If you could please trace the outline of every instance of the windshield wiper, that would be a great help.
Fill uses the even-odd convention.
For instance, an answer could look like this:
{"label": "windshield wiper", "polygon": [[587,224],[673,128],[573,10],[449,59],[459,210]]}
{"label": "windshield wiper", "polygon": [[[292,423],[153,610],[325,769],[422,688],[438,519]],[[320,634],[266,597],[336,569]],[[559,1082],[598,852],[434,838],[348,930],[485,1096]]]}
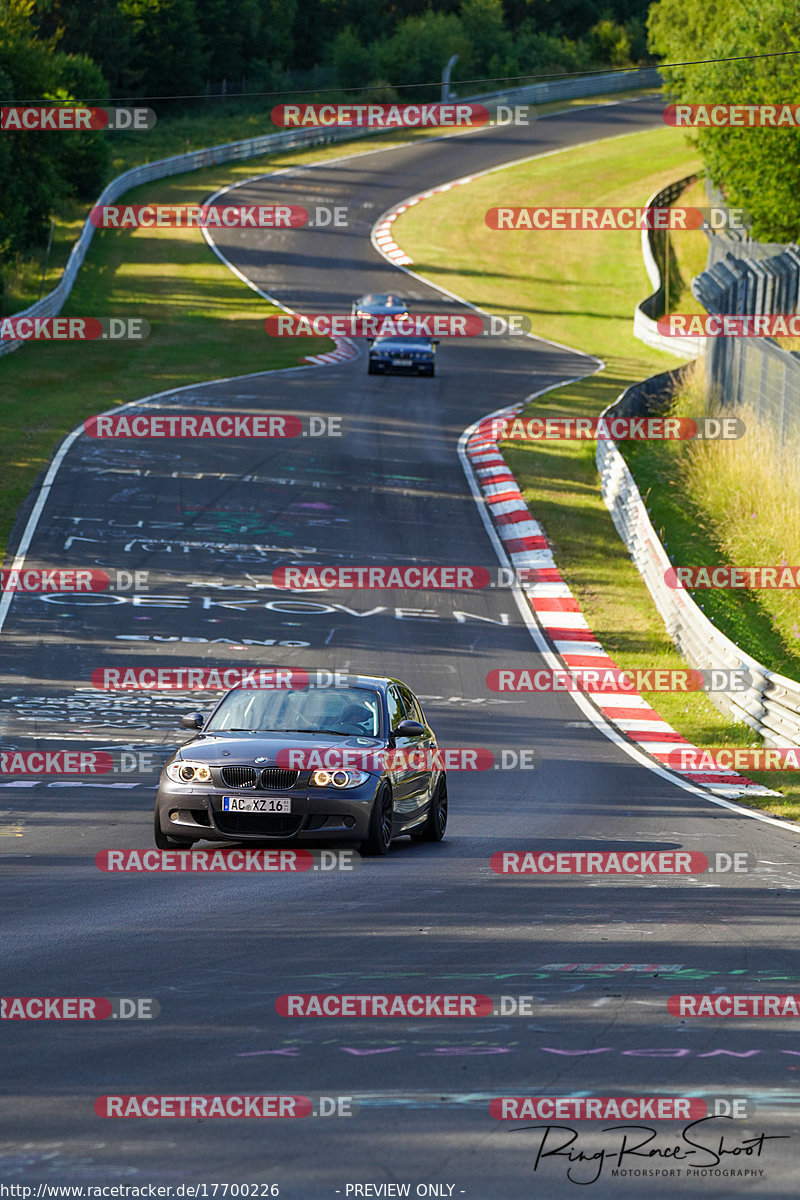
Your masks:
{"label": "windshield wiper", "polygon": [[292,729],[277,731],[278,732],[300,732],[307,733],[311,735],[322,734],[328,734],[336,736],[348,737],[357,736],[373,736],[359,733],[356,734],[339,730],[335,730],[323,728],[316,728],[312,729]]}
{"label": "windshield wiper", "polygon": [[315,728],[292,728],[290,729],[281,730],[275,732],[299,732],[311,735],[322,733],[339,734],[342,732],[338,731]]}
{"label": "windshield wiper", "polygon": [[203,732],[219,733],[238,732],[277,734],[291,732],[299,732],[310,735],[323,734],[346,737],[356,736],[361,737],[376,737],[374,735],[359,733],[355,734],[338,730],[310,728],[271,729],[267,728],[244,728],[232,727],[228,729],[204,729]]}

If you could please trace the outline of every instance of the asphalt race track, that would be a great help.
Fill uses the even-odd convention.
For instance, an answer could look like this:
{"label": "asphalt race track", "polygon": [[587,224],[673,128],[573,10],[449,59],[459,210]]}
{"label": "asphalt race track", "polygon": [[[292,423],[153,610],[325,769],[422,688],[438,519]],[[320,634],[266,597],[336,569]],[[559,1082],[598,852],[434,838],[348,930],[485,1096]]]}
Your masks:
{"label": "asphalt race track", "polygon": [[[403,1193],[352,1191],[352,1185],[410,1185],[411,1193],[493,1200],[574,1195],[564,1155],[536,1162],[541,1122],[493,1120],[488,1111],[493,1096],[745,1096],[756,1109],[743,1120],[716,1119],[702,1137],[724,1153],[703,1177],[613,1176],[607,1162],[591,1196],[756,1196],[764,1200],[796,1194],[797,1080],[800,1062],[795,1020],[682,1019],[667,1012],[667,997],[686,992],[797,992],[799,839],[791,830],[724,810],[639,765],[591,725],[568,694],[498,696],[484,682],[490,669],[542,663],[510,590],[286,593],[269,585],[272,570],[293,563],[498,565],[456,451],[463,429],[483,415],[596,365],[581,354],[529,338],[442,343],[434,379],[367,377],[366,359],[226,380],[142,401],[142,409],[342,417],[343,436],[261,441],[74,439],[64,456],[35,528],[28,564],[148,571],[148,591],[82,596],[17,595],[5,618],[3,744],[20,748],[87,747],[152,753],[156,763],[185,738],[177,718],[213,696],[96,690],[91,673],[105,667],[283,665],[396,675],[417,691],[442,745],[537,750],[538,769],[453,773],[448,838],[433,847],[400,840],[386,859],[361,861],[353,872],[268,875],[106,874],[94,862],[102,848],[151,847],[155,771],[90,784],[1,782],[4,996],[152,997],[161,1007],[152,1022],[2,1022],[3,1074],[24,1084],[3,1087],[2,1176],[8,1183],[277,1184],[287,1200]],[[237,187],[234,200],[349,206],[347,230],[235,231],[216,238],[217,248],[258,290],[299,311],[345,311],[361,291],[397,290],[417,309],[453,310],[453,302],[383,261],[368,241],[375,219],[411,194],[507,161],[659,124],[659,102],[647,100],[564,113],[525,127],[429,140],[303,169]],[[745,851],[759,867],[748,875],[639,879],[513,879],[494,874],[489,859],[496,850],[624,850]],[[99,1095],[262,1094],[351,1096],[361,1104],[354,1117],[272,1121],[102,1120],[93,1109]],[[532,1015],[467,1019],[286,1018],[274,1011],[277,996],[292,992],[469,993],[533,997]],[[682,1122],[658,1124],[659,1158],[628,1157],[625,1169],[669,1172]],[[580,1148],[618,1150],[622,1135],[581,1124]],[[34,493],[17,523],[13,550],[37,501]],[[576,1181],[591,1181],[598,1165],[574,1164]],[[715,1173],[733,1169],[765,1172],[754,1178]],[[751,1144],[762,1133],[787,1139]]]}

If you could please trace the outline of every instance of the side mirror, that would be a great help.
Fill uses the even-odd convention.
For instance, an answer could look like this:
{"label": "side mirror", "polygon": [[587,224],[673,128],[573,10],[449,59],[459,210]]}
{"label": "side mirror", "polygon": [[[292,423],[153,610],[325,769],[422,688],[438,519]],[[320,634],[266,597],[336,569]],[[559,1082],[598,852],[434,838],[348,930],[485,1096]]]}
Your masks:
{"label": "side mirror", "polygon": [[417,721],[409,719],[402,719],[392,731],[393,734],[408,737],[422,735],[425,731],[425,726]]}
{"label": "side mirror", "polygon": [[204,715],[198,712],[182,716],[181,721],[182,728],[193,730],[202,728],[204,721]]}

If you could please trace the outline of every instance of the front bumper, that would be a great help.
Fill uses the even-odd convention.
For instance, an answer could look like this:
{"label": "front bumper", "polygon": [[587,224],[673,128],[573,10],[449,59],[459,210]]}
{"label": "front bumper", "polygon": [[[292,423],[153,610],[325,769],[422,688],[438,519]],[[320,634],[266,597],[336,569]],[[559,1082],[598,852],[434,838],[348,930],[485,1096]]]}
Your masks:
{"label": "front bumper", "polygon": [[[214,788],[208,785],[189,786],[177,784],[163,777],[160,784],[156,802],[163,833],[176,838],[216,841],[272,841],[280,843],[328,840],[362,840],[366,838],[373,804],[380,782],[379,777],[371,775],[361,786],[352,789],[316,788],[302,785],[280,792]],[[244,813],[222,813],[222,799],[225,795],[241,797],[288,797],[291,801],[291,814]]]}
{"label": "front bumper", "polygon": [[434,370],[434,360],[415,360],[409,365],[395,365],[391,360],[370,358],[370,365],[375,372],[405,374],[431,374]]}

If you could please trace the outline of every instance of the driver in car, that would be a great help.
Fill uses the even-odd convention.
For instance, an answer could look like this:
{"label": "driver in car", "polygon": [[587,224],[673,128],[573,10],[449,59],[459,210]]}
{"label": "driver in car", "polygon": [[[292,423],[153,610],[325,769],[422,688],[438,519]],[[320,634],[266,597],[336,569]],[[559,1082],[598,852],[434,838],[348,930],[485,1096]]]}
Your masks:
{"label": "driver in car", "polygon": [[355,736],[375,736],[375,723],[373,709],[367,701],[349,704],[336,718],[336,727]]}

